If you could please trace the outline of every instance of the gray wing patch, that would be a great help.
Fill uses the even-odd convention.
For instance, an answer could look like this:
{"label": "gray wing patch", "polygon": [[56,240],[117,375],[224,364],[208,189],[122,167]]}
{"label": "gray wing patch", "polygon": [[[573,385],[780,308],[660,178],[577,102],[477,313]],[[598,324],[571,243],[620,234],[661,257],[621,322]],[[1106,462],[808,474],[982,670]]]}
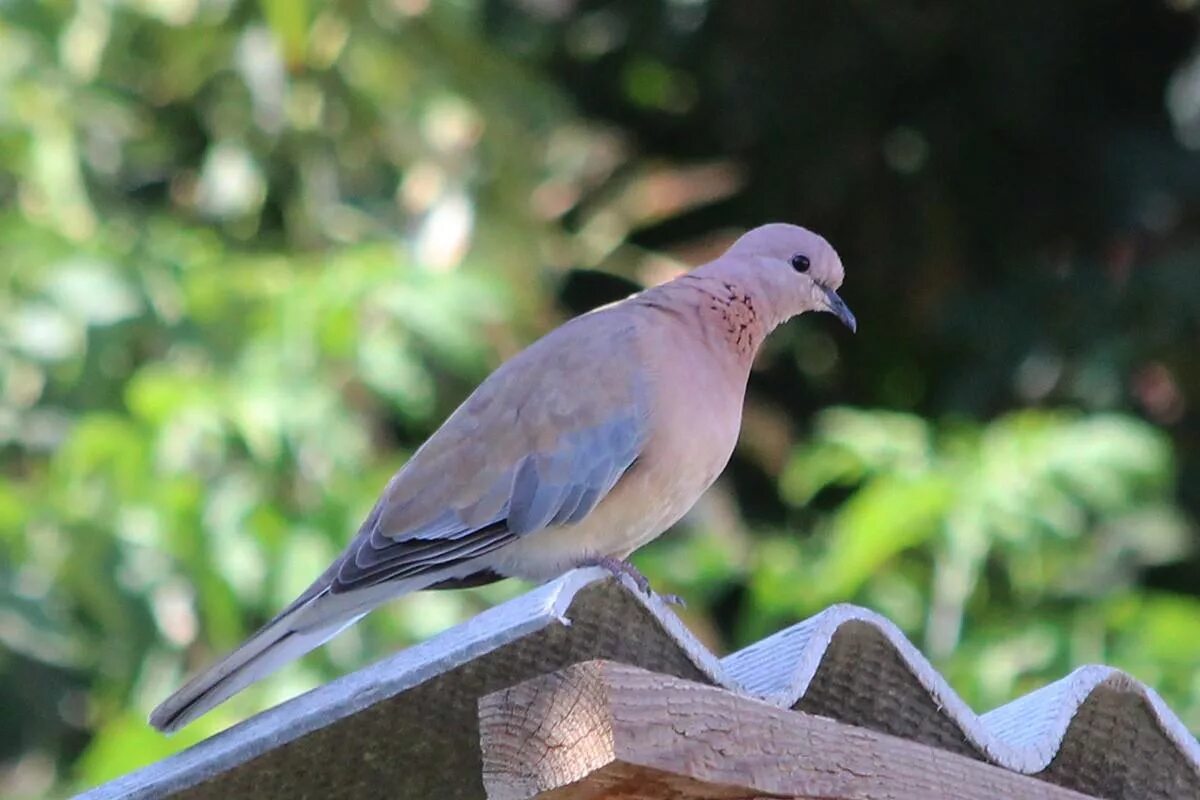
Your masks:
{"label": "gray wing patch", "polygon": [[611,489],[637,457],[644,442],[639,419],[632,413],[596,427],[569,434],[561,447],[552,453],[529,455],[521,461],[514,477],[506,518],[507,528],[516,535],[523,535],[554,524],[572,524],[582,520]]}
{"label": "gray wing patch", "polygon": [[386,531],[378,524],[384,512],[384,500],[372,510],[354,544],[348,549],[331,583],[331,592],[341,593],[391,580],[400,580],[446,570],[489,553],[519,537],[553,525],[578,524],[607,495],[636,460],[645,442],[644,422],[632,412],[600,425],[568,434],[556,450],[527,455],[498,482],[497,490],[507,490],[507,499],[493,519],[474,525],[463,524],[463,517],[473,518],[468,509],[449,509],[419,528],[403,531]]}

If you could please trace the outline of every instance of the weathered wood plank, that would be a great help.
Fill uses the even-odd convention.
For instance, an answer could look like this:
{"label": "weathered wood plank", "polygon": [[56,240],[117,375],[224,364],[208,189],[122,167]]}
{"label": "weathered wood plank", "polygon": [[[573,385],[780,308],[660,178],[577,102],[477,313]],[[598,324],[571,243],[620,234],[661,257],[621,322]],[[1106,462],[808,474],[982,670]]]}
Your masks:
{"label": "weathered wood plank", "polygon": [[945,751],[816,716],[778,708],[719,689],[610,662],[592,660],[483,697],[479,704],[484,783],[489,800],[749,800],[753,798],[824,798],[828,800],[992,800],[996,798],[1024,798],[1028,800],[1088,800],[1088,796]]}

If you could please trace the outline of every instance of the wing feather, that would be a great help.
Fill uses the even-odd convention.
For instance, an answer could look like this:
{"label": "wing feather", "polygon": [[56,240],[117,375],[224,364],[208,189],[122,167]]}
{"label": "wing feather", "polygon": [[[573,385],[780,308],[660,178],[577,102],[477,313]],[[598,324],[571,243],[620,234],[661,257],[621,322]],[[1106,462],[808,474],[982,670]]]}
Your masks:
{"label": "wing feather", "polygon": [[645,387],[629,360],[629,352],[615,351],[589,332],[586,316],[559,330],[574,336],[543,339],[492,375],[398,473],[341,559],[328,588],[337,594],[389,581],[450,572],[467,561],[478,559],[517,538],[551,526],[577,524],[605,497],[637,459],[646,440],[648,412]]}

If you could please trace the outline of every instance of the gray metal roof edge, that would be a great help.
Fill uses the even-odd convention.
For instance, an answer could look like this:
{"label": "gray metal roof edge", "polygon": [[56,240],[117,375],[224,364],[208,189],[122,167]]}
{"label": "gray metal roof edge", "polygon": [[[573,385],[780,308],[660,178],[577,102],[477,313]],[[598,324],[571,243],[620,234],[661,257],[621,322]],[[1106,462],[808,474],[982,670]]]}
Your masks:
{"label": "gray metal roof edge", "polygon": [[156,797],[197,784],[213,774],[248,761],[266,751],[354,713],[555,622],[569,624],[567,613],[577,591],[607,574],[600,570],[578,570],[483,612],[460,625],[271,708],[214,735],[181,752],[76,796],[78,800],[104,800]]}
{"label": "gray metal roof edge", "polygon": [[[691,662],[713,685],[739,692],[743,691],[739,684],[726,670],[722,660],[700,642],[666,601],[656,593],[648,594],[635,587],[630,579],[623,577],[619,580],[620,585],[634,596],[639,603],[649,611],[657,624],[675,643]],[[580,576],[583,582],[572,591],[571,598],[585,585],[611,579],[609,573],[596,567],[570,572],[558,580],[564,580],[574,575]]]}
{"label": "gray metal roof edge", "polygon": [[[870,610],[850,604],[837,604],[728,656],[722,662],[726,670],[746,691],[781,707],[792,707],[803,698],[835,638],[849,626],[866,625],[874,634],[882,636],[939,710],[943,710],[973,746],[992,757],[992,745],[1008,746],[1003,742],[996,742],[982,729],[977,715],[948,684],[945,679],[890,620]],[[1000,753],[997,762],[1012,769],[1007,753]]]}
{"label": "gray metal roof edge", "polygon": [[1101,687],[1136,696],[1146,703],[1155,723],[1194,771],[1200,776],[1200,744],[1154,690],[1121,671],[1105,666],[1083,666],[1065,677],[981,716],[971,709],[927,659],[889,619],[867,609],[840,603],[723,658],[722,665],[733,681],[746,692],[781,707],[792,707],[803,698],[835,637],[849,626],[865,625],[884,638],[936,706],[988,760],[998,766],[1026,774],[1041,772],[1050,764],[1070,734],[1070,724],[1083,704]]}
{"label": "gray metal roof edge", "polygon": [[1107,667],[1081,667],[1062,679],[981,716],[975,713],[892,622],[865,608],[838,604],[720,660],[706,649],[658,596],[648,596],[622,581],[620,589],[604,569],[575,570],[431,638],[248,719],[184,751],[78,796],[84,800],[157,797],[192,786],[292,741],[556,623],[570,627],[573,604],[583,589],[600,583],[631,596],[648,611],[650,624],[657,627],[712,684],[790,708],[805,695],[838,636],[871,636],[891,650],[924,691],[938,714],[950,720],[983,756],[995,765],[1027,774],[1045,770],[1072,732],[1071,723],[1082,705],[1099,690],[1133,694],[1146,703],[1155,722],[1187,764],[1200,776],[1200,745],[1154,691],[1121,672]]}
{"label": "gray metal roof edge", "polygon": [[1085,665],[1074,670],[1063,678],[1020,697],[980,716],[981,723],[994,737],[1011,741],[1024,735],[1055,743],[1054,752],[1047,759],[1047,764],[1069,734],[1070,725],[1080,708],[1099,691],[1107,690],[1135,698],[1145,704],[1155,725],[1172,744],[1196,774],[1200,777],[1200,743],[1154,689],[1121,670],[1104,665]]}

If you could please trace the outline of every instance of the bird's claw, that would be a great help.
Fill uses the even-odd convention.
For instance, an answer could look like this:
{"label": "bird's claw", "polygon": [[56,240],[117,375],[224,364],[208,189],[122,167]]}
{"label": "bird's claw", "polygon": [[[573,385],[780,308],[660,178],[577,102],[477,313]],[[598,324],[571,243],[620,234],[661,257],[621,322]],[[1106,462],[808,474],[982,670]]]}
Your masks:
{"label": "bird's claw", "polygon": [[602,568],[618,579],[625,577],[629,578],[638,590],[648,597],[658,596],[665,603],[686,609],[686,602],[676,594],[658,595],[653,589],[649,580],[635,567],[630,562],[610,556],[592,558],[582,563],[579,566],[594,566]]}
{"label": "bird's claw", "polygon": [[675,606],[681,609],[686,609],[687,607],[686,601],[680,596],[676,594],[667,594],[665,595],[659,595],[660,599],[669,605]]}

